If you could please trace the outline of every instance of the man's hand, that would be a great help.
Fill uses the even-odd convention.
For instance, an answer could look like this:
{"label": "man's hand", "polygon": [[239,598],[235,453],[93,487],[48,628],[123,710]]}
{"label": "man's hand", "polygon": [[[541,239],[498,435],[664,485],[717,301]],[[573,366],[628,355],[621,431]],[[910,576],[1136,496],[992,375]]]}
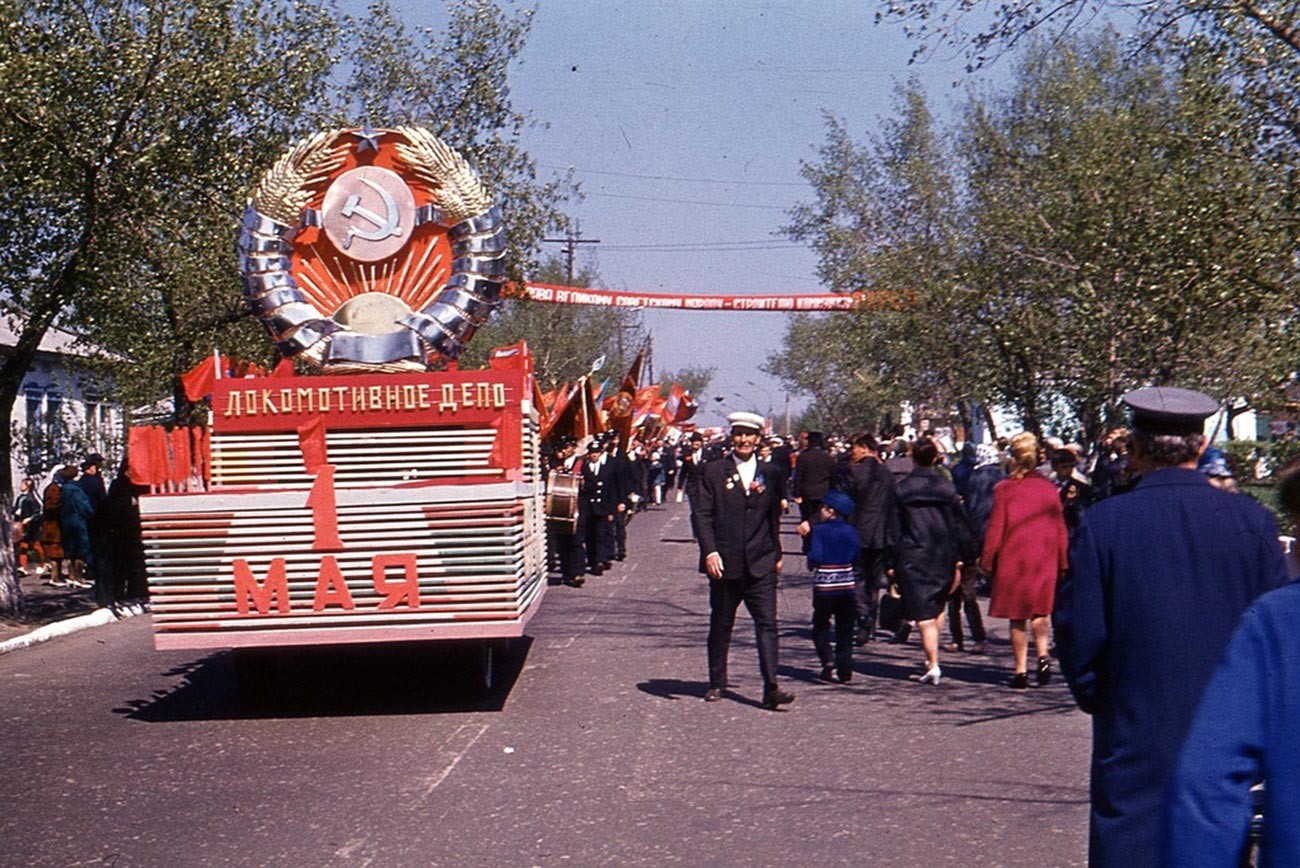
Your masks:
{"label": "man's hand", "polygon": [[805,536],[809,534],[811,529],[810,521],[801,521],[797,527],[797,534],[800,536]]}
{"label": "man's hand", "polygon": [[711,579],[721,579],[723,574],[723,564],[721,556],[716,552],[712,552],[707,555],[705,559],[705,566],[706,572]]}
{"label": "man's hand", "polygon": [[779,575],[781,574],[783,565],[783,559],[777,559],[775,566],[775,572]]}

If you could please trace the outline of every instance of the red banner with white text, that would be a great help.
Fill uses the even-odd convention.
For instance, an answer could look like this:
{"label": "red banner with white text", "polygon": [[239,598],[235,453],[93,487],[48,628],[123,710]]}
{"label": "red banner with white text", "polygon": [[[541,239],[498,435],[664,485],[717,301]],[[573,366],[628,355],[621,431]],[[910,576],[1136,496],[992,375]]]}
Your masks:
{"label": "red banner with white text", "polygon": [[861,309],[876,310],[897,309],[907,302],[907,293],[881,290],[858,293],[826,293],[779,295],[721,295],[631,292],[537,283],[525,284],[525,296],[535,301],[615,307],[698,310],[771,311],[814,312]]}

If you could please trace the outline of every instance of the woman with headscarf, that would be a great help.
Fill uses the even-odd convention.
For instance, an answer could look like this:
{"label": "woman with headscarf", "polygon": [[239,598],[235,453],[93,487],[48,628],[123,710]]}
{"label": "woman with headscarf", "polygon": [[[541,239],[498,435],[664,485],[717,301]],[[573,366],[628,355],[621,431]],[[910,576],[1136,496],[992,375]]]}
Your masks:
{"label": "woman with headscarf", "polygon": [[58,587],[69,584],[62,578],[62,563],[64,556],[62,544],[61,511],[62,466],[55,469],[48,484],[42,492],[42,508],[40,542],[46,559],[50,566],[50,572],[44,583]]}
{"label": "woman with headscarf", "polygon": [[900,526],[900,535],[891,574],[897,581],[903,602],[905,617],[916,621],[920,631],[927,667],[919,682],[938,685],[941,678],[939,659],[939,639],[947,598],[954,587],[961,564],[960,553],[969,535],[958,494],[952,482],[936,468],[940,450],[933,440],[926,438],[917,442],[912,451],[913,470],[899,481],[897,488]]}
{"label": "woman with headscarf", "polygon": [[1024,690],[1028,685],[1027,661],[1028,629],[1032,629],[1038,659],[1036,676],[1038,684],[1047,684],[1052,677],[1048,649],[1050,627],[1048,617],[1052,613],[1057,579],[1067,566],[1067,533],[1062,506],[1054,484],[1037,472],[1038,442],[1034,435],[1025,431],[1011,439],[1012,468],[1008,478],[995,487],[992,508],[984,541],[981,567],[993,577],[989,617],[1009,619],[1015,670],[1009,686]]}

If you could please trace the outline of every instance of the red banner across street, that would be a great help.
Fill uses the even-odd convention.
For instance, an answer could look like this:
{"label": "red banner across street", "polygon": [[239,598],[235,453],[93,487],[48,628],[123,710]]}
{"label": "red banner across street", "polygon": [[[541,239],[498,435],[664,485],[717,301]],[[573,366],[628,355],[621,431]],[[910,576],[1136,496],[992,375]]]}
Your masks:
{"label": "red banner across street", "polygon": [[829,293],[778,295],[726,295],[630,292],[536,283],[528,283],[525,287],[526,296],[536,301],[616,307],[699,310],[774,311],[809,312],[818,311],[842,311],[860,308],[875,309],[893,308],[899,304],[902,294],[890,291],[871,291],[864,293]]}

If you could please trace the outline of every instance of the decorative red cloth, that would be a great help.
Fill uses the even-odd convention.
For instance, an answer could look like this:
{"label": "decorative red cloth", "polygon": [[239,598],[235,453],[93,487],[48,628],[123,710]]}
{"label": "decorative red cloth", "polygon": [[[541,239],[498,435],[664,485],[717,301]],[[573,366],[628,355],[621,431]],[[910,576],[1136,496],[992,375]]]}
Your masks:
{"label": "decorative red cloth", "polygon": [[994,489],[992,510],[980,562],[981,567],[993,576],[989,615],[996,618],[1023,619],[1050,614],[1053,610],[1054,594],[1059,573],[1066,568],[1068,543],[1062,507],[1055,485],[1036,473],[1032,472],[1024,478],[1003,480]]}

